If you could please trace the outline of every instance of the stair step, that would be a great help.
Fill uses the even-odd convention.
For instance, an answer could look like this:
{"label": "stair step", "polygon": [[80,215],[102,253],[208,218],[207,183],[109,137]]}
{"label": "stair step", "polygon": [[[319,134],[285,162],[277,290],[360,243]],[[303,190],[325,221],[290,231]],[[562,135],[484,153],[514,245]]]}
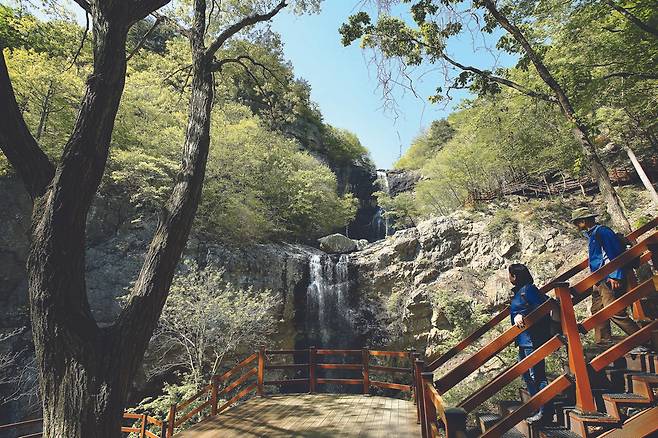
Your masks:
{"label": "stair step", "polygon": [[633,379],[637,376],[653,376],[656,374],[644,372],[628,372],[624,377],[624,386],[623,391],[619,391],[622,392],[634,392],[633,389]]}
{"label": "stair step", "polygon": [[488,429],[498,422],[502,418],[500,415],[492,413],[483,413],[477,415],[478,423],[480,427],[482,434]]}
{"label": "stair step", "polygon": [[507,415],[515,410],[523,404],[519,401],[515,400],[502,400],[497,402],[499,412],[498,413],[501,417],[501,418]]}
{"label": "stair step", "polygon": [[539,430],[539,437],[542,438],[581,438],[581,436],[564,427],[544,427]]}
{"label": "stair step", "polygon": [[626,367],[628,370],[646,372],[647,370],[646,361],[646,357],[648,353],[641,353],[637,354],[633,353],[628,353],[624,356],[626,360]]}
{"label": "stair step", "polygon": [[603,399],[606,400],[612,401],[616,403],[636,403],[641,404],[651,402],[647,398],[641,395],[633,393],[609,393],[603,395]]}
{"label": "stair step", "polygon": [[628,417],[628,412],[622,411],[621,406],[625,406],[628,407],[628,405],[634,406],[639,405],[650,405],[651,401],[650,399],[641,395],[633,393],[617,393],[613,394],[604,394],[603,397],[605,404],[606,411],[608,415],[618,420],[623,420]]}

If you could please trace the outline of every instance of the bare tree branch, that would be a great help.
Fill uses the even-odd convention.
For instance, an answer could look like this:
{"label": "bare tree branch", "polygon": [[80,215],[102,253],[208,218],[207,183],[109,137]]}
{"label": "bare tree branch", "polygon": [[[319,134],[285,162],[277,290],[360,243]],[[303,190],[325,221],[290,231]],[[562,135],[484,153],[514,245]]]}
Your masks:
{"label": "bare tree branch", "polygon": [[55,169],[30,132],[19,108],[8,72],[4,54],[0,52],[0,105],[3,109],[4,116],[0,117],[0,148],[21,178],[29,194],[33,200],[43,194],[53,178]]}
{"label": "bare tree branch", "polygon": [[79,46],[70,64],[64,71],[66,71],[73,67],[79,56],[84,46],[88,33],[90,24],[89,14],[88,11],[85,15],[86,23],[84,32]]}
{"label": "bare tree branch", "polygon": [[142,37],[138,43],[135,47],[129,54],[126,58],[126,63],[141,49],[148,38],[158,25],[164,20],[164,16],[158,16],[155,21],[145,34]]}
{"label": "bare tree branch", "polygon": [[522,85],[508,79],[495,75],[472,66],[466,66],[456,61],[449,57],[445,53],[441,55],[447,62],[464,71],[468,71],[476,74],[486,79],[506,86],[514,89],[530,97],[537,98],[552,103],[558,103],[557,99],[553,96],[532,90]]}
{"label": "bare tree branch", "polygon": [[88,13],[91,13],[91,4],[86,0],[72,0],[76,3],[83,9]]}
{"label": "bare tree branch", "polygon": [[639,28],[648,33],[652,34],[653,36],[658,38],[658,28],[653,27],[649,25],[641,20],[635,15],[628,10],[622,7],[612,0],[605,0],[606,3],[613,9],[621,14],[631,22]]}
{"label": "bare tree branch", "polygon": [[608,74],[603,76],[602,79],[609,79],[617,77],[626,78],[634,78],[644,80],[658,80],[658,74],[654,74],[638,72],[631,72],[623,71],[621,72],[616,72]]}
{"label": "bare tree branch", "polygon": [[282,0],[271,10],[264,14],[254,14],[246,17],[224,30],[211,44],[205,53],[209,56],[207,57],[212,57],[223,44],[230,38],[245,28],[261,22],[268,21],[281,11],[285,7],[287,6],[287,0]]}

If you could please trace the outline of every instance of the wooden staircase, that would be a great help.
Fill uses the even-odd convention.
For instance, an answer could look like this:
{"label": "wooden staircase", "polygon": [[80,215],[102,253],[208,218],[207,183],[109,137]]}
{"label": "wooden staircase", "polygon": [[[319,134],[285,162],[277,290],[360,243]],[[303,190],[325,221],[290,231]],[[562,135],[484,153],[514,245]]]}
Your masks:
{"label": "wooden staircase", "polygon": [[[635,245],[599,270],[572,284],[567,282],[588,267],[588,260],[583,261],[539,289],[554,296],[526,317],[526,330],[550,312],[560,314],[562,334],[555,336],[523,360],[504,370],[454,407],[445,405],[442,395],[482,368],[485,363],[510,345],[522,330],[514,326],[508,328],[486,345],[449,370],[444,366],[500,323],[509,321],[509,308],[504,309],[489,321],[442,355],[427,363],[417,359],[417,374],[421,376],[419,400],[431,401],[422,404],[421,419],[424,437],[535,437],[631,437],[658,436],[658,398],[654,392],[658,386],[658,274],[639,284],[629,265],[636,260],[658,267],[658,218],[627,236]],[[569,357],[569,366],[562,374],[549,379],[549,385],[531,398],[526,390],[520,390],[518,400],[504,400],[497,402],[497,412],[480,412],[465,420],[466,415],[475,413],[481,405],[537,363],[564,347]],[[592,287],[613,271],[625,267],[629,278],[628,292],[595,314],[581,321],[577,321],[573,306],[589,297]],[[609,319],[617,312],[630,306],[642,328],[632,335],[618,339],[607,349],[585,349],[581,337]],[[551,401],[556,412],[549,423],[531,424],[527,420],[539,407]],[[650,351],[638,351],[637,346],[653,346]],[[441,378],[434,379],[434,372],[441,373]]]}

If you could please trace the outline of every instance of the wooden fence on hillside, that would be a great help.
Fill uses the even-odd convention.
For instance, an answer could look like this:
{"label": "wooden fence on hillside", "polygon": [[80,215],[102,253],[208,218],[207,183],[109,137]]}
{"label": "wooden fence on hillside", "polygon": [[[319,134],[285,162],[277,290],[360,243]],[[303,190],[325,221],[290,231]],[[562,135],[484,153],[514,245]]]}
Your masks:
{"label": "wooden fence on hillside", "polygon": [[[580,191],[584,194],[590,194],[598,191],[598,183],[590,176],[578,178],[567,177],[563,174],[555,175],[545,175],[540,178],[518,173],[501,183],[499,187],[486,190],[473,189],[469,191],[469,199],[470,203],[477,202],[490,201],[504,196],[515,195],[531,198],[542,198]],[[640,179],[633,167],[622,167],[610,171],[609,175],[613,184],[618,186],[637,183]],[[642,165],[649,178],[653,182],[658,181],[658,156],[643,161]]]}

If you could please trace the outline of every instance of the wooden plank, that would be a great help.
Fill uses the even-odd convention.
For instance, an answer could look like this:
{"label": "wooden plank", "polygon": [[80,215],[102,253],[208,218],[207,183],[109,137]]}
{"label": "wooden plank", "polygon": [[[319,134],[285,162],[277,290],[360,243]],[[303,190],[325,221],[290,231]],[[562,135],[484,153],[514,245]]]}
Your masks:
{"label": "wooden plank", "polygon": [[215,378],[219,381],[223,381],[229,378],[239,372],[243,368],[258,358],[258,353],[255,353],[250,356],[239,363],[230,370],[223,374]]}
{"label": "wooden plank", "polygon": [[8,424],[0,426],[0,431],[4,430],[8,430],[14,428],[22,427],[39,423],[43,423],[43,418],[39,418],[37,419],[29,420],[25,421]]}
{"label": "wooden plank", "polygon": [[218,411],[220,413],[242,398],[250,392],[256,389],[257,387],[257,383],[253,383],[253,384],[245,388],[219,408]]}
{"label": "wooden plank", "polygon": [[318,363],[315,367],[322,369],[337,369],[356,370],[360,370],[364,367],[363,366],[362,364],[336,364],[322,363]]}
{"label": "wooden plank", "polygon": [[601,438],[611,438],[648,437],[655,436],[654,434],[658,428],[658,407],[654,407],[649,409],[648,409],[625,421],[621,428],[615,429],[598,436]]}
{"label": "wooden plank", "polygon": [[232,383],[226,387],[222,389],[219,393],[219,395],[223,395],[226,394],[232,390],[239,386],[245,382],[251,377],[257,374],[258,369],[254,367],[250,371],[243,375]]}
{"label": "wooden plank", "polygon": [[570,369],[576,380],[576,405],[579,410],[583,412],[594,412],[597,408],[594,400],[585,358],[578,328],[571,294],[568,288],[568,283],[561,283],[556,289],[560,303],[560,309],[562,332],[567,338],[567,344]]}
{"label": "wooden plank", "polygon": [[501,373],[474,393],[457,405],[468,412],[472,411],[498,392],[505,386],[520,376],[529,369],[554,352],[564,345],[559,336],[554,336],[531,354],[511,367]]}
{"label": "wooden plank", "polygon": [[396,357],[405,358],[409,357],[409,352],[392,351],[374,350],[369,350],[369,354],[372,356],[381,356]]}
{"label": "wooden plank", "polygon": [[270,370],[274,370],[278,369],[283,370],[291,369],[308,368],[310,364],[306,363],[302,363],[298,364],[283,364],[265,365],[265,369]]}
{"label": "wooden plank", "polygon": [[562,375],[549,384],[549,385],[540,391],[526,403],[502,419],[479,437],[481,438],[498,438],[502,436],[513,427],[543,405],[568,388],[572,383],[566,375]]}
{"label": "wooden plank", "polygon": [[412,391],[412,387],[410,385],[394,383],[378,381],[371,380],[369,385],[376,387],[388,389],[394,389],[404,391]]}
{"label": "wooden plank", "polygon": [[335,384],[358,385],[362,385],[364,380],[360,379],[337,379],[323,378],[319,378],[317,379],[316,379],[318,384]]}
{"label": "wooden plank", "polygon": [[551,309],[555,308],[556,304],[554,300],[549,300],[542,304],[525,318],[526,323],[524,330],[514,325],[508,329],[487,345],[461,363],[441,378],[435,382],[435,386],[441,393],[445,393],[455,385],[460,382],[498,353],[511,344],[520,333],[529,328],[549,313]]}
{"label": "wooden plank", "polygon": [[200,390],[195,394],[183,402],[177,405],[177,411],[181,411],[195,401],[201,396],[208,392],[212,389],[212,385],[207,385]]}
{"label": "wooden plank", "polygon": [[372,371],[382,372],[397,373],[403,373],[407,374],[411,373],[411,368],[395,367],[378,366],[370,365],[369,368]]}
{"label": "wooden plank", "polygon": [[317,355],[338,355],[342,356],[353,355],[362,355],[362,350],[337,349],[317,349],[316,352]]}
{"label": "wooden plank", "polygon": [[658,287],[658,276],[655,276],[626,293],[610,304],[583,321],[581,325],[584,330],[588,331],[605,322],[621,310],[626,308],[636,301],[653,293]]}
{"label": "wooden plank", "polygon": [[184,423],[200,412],[211,404],[211,400],[207,400],[207,401],[201,404],[194,409],[192,410],[181,418],[175,421],[174,425],[177,427]]}
{"label": "wooden plank", "polygon": [[428,364],[426,369],[429,371],[434,371],[453,357],[465,349],[499,323],[510,315],[510,310],[508,305],[504,310],[500,312],[490,320],[461,341],[456,345]]}
{"label": "wooden plank", "polygon": [[658,320],[654,320],[649,324],[631,335],[625,338],[617,344],[613,346],[590,361],[590,365],[595,371],[599,371],[615,361],[634,348],[647,342],[651,339],[651,332],[658,329]]}
{"label": "wooden plank", "polygon": [[308,383],[310,379],[306,378],[301,378],[297,379],[288,379],[274,380],[264,381],[264,385],[280,385],[298,383]]}

